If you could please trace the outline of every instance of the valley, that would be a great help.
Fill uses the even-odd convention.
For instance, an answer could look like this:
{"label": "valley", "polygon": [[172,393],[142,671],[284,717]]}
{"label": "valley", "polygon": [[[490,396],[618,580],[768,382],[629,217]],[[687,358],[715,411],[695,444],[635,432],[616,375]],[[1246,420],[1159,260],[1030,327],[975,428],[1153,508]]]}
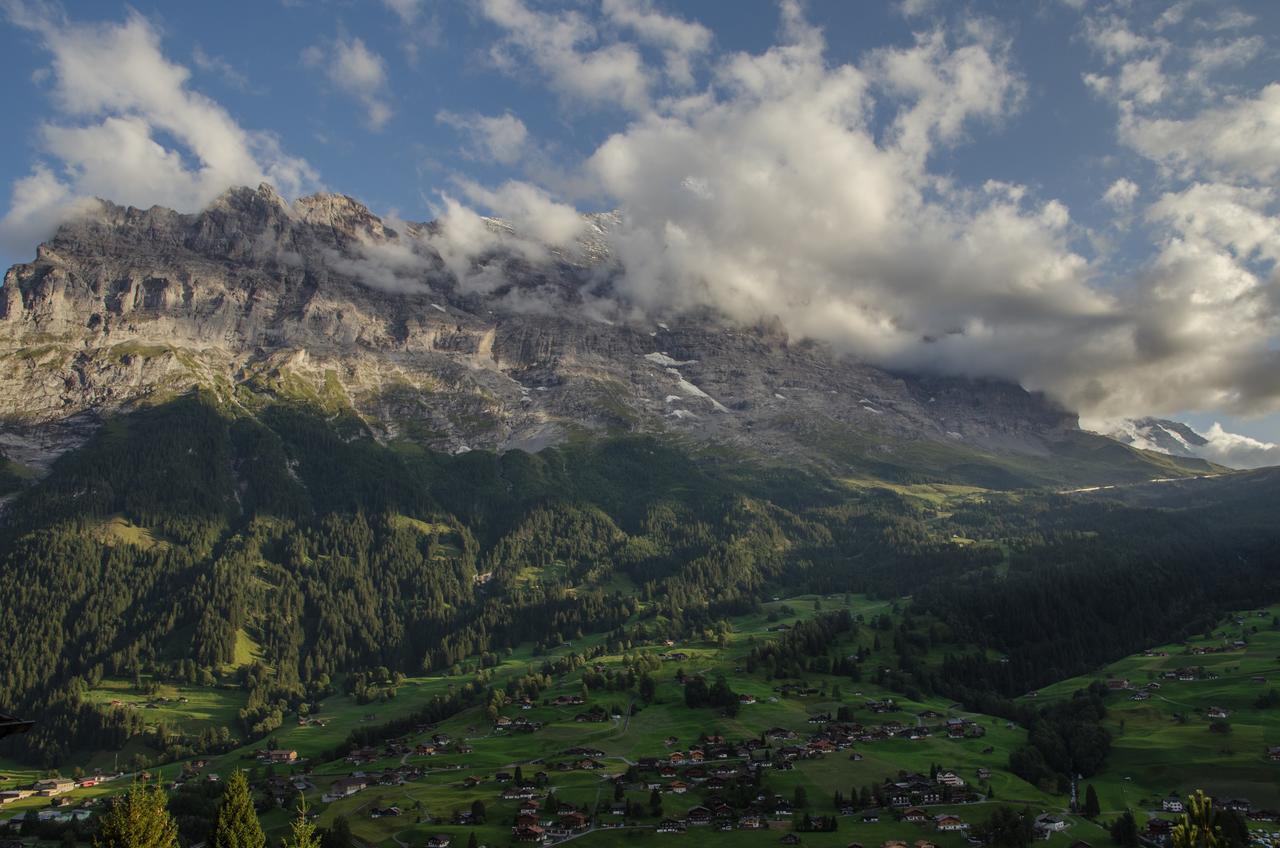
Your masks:
{"label": "valley", "polygon": [[[1083,780],[1102,800],[1098,824],[1070,810],[1070,797],[1053,786],[1035,786],[1010,772],[1010,755],[1028,744],[1025,725],[967,710],[943,697],[907,696],[874,680],[832,671],[831,664],[847,654],[866,652],[857,669],[887,668],[897,660],[883,644],[928,621],[903,622],[900,603],[843,595],[805,595],[764,603],[756,614],[734,617],[714,638],[621,647],[592,635],[537,655],[526,646],[458,675],[404,678],[387,686],[395,696],[362,704],[345,695],[332,695],[257,743],[148,770],[177,796],[199,792],[237,768],[249,770],[268,834],[281,831],[301,795],[326,827],[344,817],[358,843],[393,848],[445,837],[456,843],[506,844],[514,838],[623,845],[645,833],[673,840],[773,844],[789,833],[812,845],[925,841],[955,848],[1001,804],[1065,821],[1044,831],[1054,846],[1109,839],[1102,826],[1127,808],[1145,828],[1148,818],[1170,818],[1160,804],[1198,788],[1250,802],[1259,836],[1276,829],[1277,765],[1267,754],[1280,743],[1280,704],[1256,704],[1280,676],[1280,606],[1228,616],[1204,635],[1121,660],[1086,676],[1045,686],[1021,700],[1041,707],[1101,680],[1112,744],[1105,768]],[[89,696],[142,704],[150,722],[189,731],[228,724],[238,696],[222,688],[165,685],[148,696],[122,681],[106,681]],[[757,667],[758,658],[814,623],[845,618],[852,626],[791,666]],[[733,708],[688,705],[689,681],[722,679],[733,693]],[[423,707],[462,688],[493,694],[433,721],[422,720]],[[124,787],[124,778],[60,795],[63,814]],[[6,766],[2,790],[34,782],[45,773]],[[32,797],[5,805],[8,817],[48,809],[48,799]],[[1215,732],[1206,713],[1217,706],[1230,713],[1230,733]],[[112,772],[105,754],[77,765],[76,773]],[[531,799],[542,804],[532,817],[519,818]],[[653,683],[625,682],[637,669]],[[1178,680],[1177,670],[1191,668],[1197,680]]]}

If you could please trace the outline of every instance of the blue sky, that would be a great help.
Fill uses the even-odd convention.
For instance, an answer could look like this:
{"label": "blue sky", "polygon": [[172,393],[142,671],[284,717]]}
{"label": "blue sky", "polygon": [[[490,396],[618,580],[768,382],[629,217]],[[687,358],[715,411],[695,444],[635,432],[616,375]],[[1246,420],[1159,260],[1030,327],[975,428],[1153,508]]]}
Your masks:
{"label": "blue sky", "polygon": [[571,237],[577,211],[622,209],[627,221],[618,241],[633,304],[650,311],[711,304],[745,319],[774,310],[796,334],[815,335],[883,364],[1008,377],[1047,390],[1099,421],[1152,412],[1279,442],[1280,212],[1274,192],[1280,172],[1280,5],[1272,2],[1057,0],[954,3],[739,0],[395,0],[115,4],[107,0],[50,5],[9,0],[0,40],[8,139],[0,151],[0,179],[13,193],[0,229],[0,259],[18,262],[87,195],[196,210],[229,183],[269,177],[287,195],[327,189],[352,194],[378,212],[416,220],[481,212],[513,218],[544,238]]}

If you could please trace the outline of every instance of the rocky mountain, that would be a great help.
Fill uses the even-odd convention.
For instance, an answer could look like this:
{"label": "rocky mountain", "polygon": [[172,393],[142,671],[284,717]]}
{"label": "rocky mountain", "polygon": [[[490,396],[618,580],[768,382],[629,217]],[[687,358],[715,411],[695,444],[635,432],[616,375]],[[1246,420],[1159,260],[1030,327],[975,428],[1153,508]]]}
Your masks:
{"label": "rocky mountain", "polygon": [[649,432],[774,460],[815,465],[842,475],[950,480],[1000,486],[1066,482],[1110,482],[1203,471],[1203,461],[1177,463],[1080,430],[1075,416],[1040,396],[1004,382],[889,373],[810,341],[790,338],[776,322],[738,327],[712,314],[601,318],[591,299],[609,288],[608,215],[591,220],[588,239],[538,256],[500,246],[511,229],[496,221],[485,222],[499,245],[471,262],[490,280],[485,287],[461,285],[453,264],[434,245],[435,224],[385,222],[352,198],[322,193],[288,204],[269,186],[232,189],[199,215],[102,204],[99,213],[64,225],[30,263],[11,267],[0,290],[0,450],[17,463],[38,466],[85,439],[106,417],[201,387],[249,415],[264,397],[354,411],[372,436],[384,442],[409,441],[437,451],[537,449],[573,438],[620,432]]}
{"label": "rocky mountain", "polygon": [[1166,419],[1145,417],[1138,419],[1128,419],[1110,426],[1104,434],[1122,443],[1175,456],[1194,457],[1201,455],[1201,450],[1209,444],[1208,440],[1185,423]]}

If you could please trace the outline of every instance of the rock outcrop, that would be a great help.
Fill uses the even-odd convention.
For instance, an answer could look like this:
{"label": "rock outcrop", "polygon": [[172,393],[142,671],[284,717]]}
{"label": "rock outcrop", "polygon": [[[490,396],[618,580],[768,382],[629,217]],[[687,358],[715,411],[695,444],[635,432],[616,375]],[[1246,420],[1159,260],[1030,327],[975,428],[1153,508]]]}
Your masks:
{"label": "rock outcrop", "polygon": [[[0,289],[0,408],[11,447],[82,423],[202,385],[235,404],[239,386],[352,406],[380,439],[412,439],[439,450],[539,448],[572,435],[620,430],[662,432],[769,456],[841,466],[855,455],[890,455],[914,444],[1043,456],[1078,427],[1074,415],[1009,383],[898,375],[838,355],[820,344],[789,338],[777,325],[733,326],[710,314],[609,323],[576,306],[587,285],[607,285],[609,217],[596,216],[582,245],[535,260],[499,251],[484,259],[498,282],[481,294],[460,286],[430,239],[434,224],[387,224],[351,198],[321,194],[288,204],[266,185],[232,190],[198,215],[102,205],[100,213],[63,226],[31,262],[10,268]],[[550,288],[557,293],[554,310],[538,300]]]}

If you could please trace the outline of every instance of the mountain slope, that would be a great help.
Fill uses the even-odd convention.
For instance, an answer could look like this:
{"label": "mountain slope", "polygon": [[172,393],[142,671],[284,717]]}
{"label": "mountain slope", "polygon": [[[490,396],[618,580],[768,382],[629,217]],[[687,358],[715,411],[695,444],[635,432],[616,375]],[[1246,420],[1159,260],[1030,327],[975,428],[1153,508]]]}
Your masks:
{"label": "mountain slope", "polygon": [[[484,261],[496,283],[483,293],[460,286],[445,261],[422,236],[434,225],[408,224],[395,229],[349,198],[322,194],[287,204],[269,187],[232,190],[197,216],[103,205],[100,214],[67,225],[28,263],[11,268],[0,291],[0,401],[6,413],[0,444],[14,460],[41,463],[84,438],[103,417],[203,387],[226,403],[251,405],[258,394],[302,400],[331,412],[348,409],[383,443],[408,442],[439,451],[537,449],[576,438],[626,432],[652,433],[823,468],[829,473],[906,480],[943,480],[1002,487],[1123,482],[1211,470],[1205,461],[1158,458],[1080,430],[1074,415],[1009,383],[889,373],[808,341],[791,339],[777,326],[738,327],[706,314],[610,321],[597,316],[598,297],[608,291],[607,218],[597,219],[596,239],[531,260],[516,250],[495,249]],[[497,239],[508,231],[491,221]]]}

